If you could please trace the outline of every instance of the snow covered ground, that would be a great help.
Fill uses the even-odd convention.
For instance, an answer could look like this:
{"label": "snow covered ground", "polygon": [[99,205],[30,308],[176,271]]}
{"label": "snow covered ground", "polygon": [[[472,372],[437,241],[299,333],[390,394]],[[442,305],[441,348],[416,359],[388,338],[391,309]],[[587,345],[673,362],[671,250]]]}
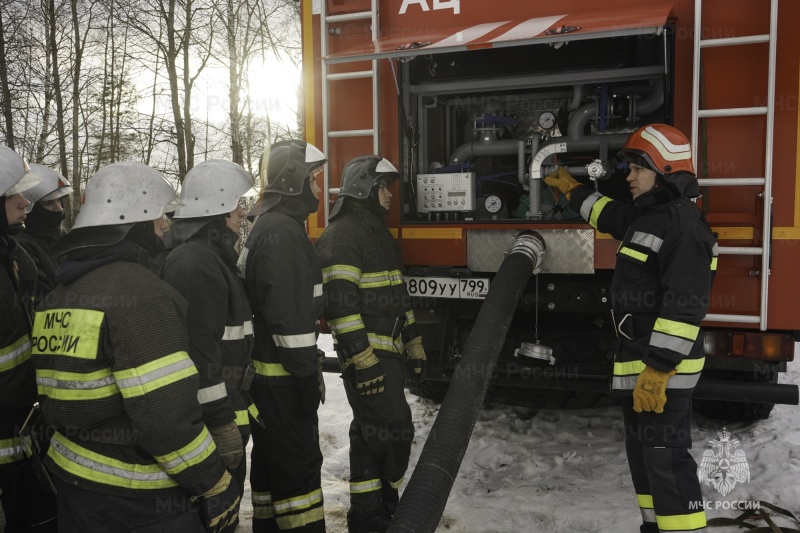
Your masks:
{"label": "snow covered ground", "polygon": [[[640,518],[625,456],[619,407],[581,410],[534,410],[503,406],[489,406],[481,412],[437,532],[460,533],[540,532],[547,533],[577,533],[638,532]],[[755,423],[724,424],[695,415],[692,433],[694,444],[692,453],[699,464],[712,439],[719,440],[724,427],[741,444],[730,451],[743,450],[749,469],[750,481],[737,483],[725,496],[711,485],[702,487],[709,517],[735,517],[743,511],[733,508],[763,499],[800,516],[800,409],[796,406],[777,406],[768,420]],[[322,475],[327,532],[346,533],[346,511],[348,507],[348,430],[351,414],[339,377],[326,373],[327,401],[319,410],[321,444],[324,460]],[[413,412],[416,431],[407,482],[438,412],[438,405],[406,393]],[[241,533],[251,532],[252,509],[248,492],[243,500]],[[800,383],[800,361],[780,378],[783,383]],[[332,351],[330,336],[320,337],[320,349]],[[743,531],[733,525],[709,529],[721,533]],[[778,525],[793,526],[790,521],[776,517]]]}

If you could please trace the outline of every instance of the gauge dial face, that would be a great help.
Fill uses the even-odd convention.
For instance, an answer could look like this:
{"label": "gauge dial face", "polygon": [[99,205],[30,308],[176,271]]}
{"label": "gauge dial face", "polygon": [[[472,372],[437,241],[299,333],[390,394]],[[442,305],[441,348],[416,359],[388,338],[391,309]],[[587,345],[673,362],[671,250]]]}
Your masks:
{"label": "gauge dial face", "polygon": [[499,196],[495,195],[489,195],[485,200],[484,206],[486,210],[490,213],[497,213],[502,207],[502,200]]}
{"label": "gauge dial face", "polygon": [[540,127],[546,130],[549,130],[555,127],[556,123],[556,117],[554,113],[549,111],[545,111],[540,114],[538,118],[538,123]]}

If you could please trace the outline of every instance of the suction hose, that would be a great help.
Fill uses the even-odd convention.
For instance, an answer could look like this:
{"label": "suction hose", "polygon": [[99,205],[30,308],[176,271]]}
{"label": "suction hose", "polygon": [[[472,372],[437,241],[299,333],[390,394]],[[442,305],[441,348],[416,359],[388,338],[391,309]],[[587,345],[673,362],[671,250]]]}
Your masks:
{"label": "suction hose", "polygon": [[441,518],[451,489],[467,447],[502,347],[520,298],[529,277],[538,271],[545,254],[545,242],[537,232],[525,232],[518,236],[493,280],[490,289],[477,317],[460,362],[455,371],[447,393],[412,475],[386,533],[407,532],[434,532]]}

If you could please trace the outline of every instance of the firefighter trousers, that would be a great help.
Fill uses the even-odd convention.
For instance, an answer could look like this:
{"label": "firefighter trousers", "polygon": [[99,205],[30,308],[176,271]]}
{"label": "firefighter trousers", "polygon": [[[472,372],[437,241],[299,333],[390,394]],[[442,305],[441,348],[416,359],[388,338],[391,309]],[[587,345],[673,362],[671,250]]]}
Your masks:
{"label": "firefighter trousers", "polygon": [[706,522],[700,485],[697,475],[697,465],[689,451],[691,447],[691,397],[669,397],[669,393],[663,413],[646,412],[636,413],[633,409],[633,401],[631,397],[622,398],[622,402],[627,458],[643,521],[642,532],[705,532]]}
{"label": "firefighter trousers", "polygon": [[[232,482],[238,485],[240,494],[244,495],[244,487],[247,476],[247,459],[245,455],[235,469],[229,471],[232,477]],[[243,450],[246,450],[250,437],[250,425],[238,426],[242,438]],[[222,529],[221,533],[233,533],[236,529],[240,521],[238,515],[236,520]],[[241,499],[238,506],[237,504],[236,512],[238,513],[241,503]]]}
{"label": "firefighter trousers", "polygon": [[384,531],[396,508],[399,497],[398,489],[402,482],[407,469],[414,432],[410,409],[405,398],[404,388],[406,377],[405,363],[398,357],[378,355],[385,374],[385,392],[369,396],[361,396],[355,391],[354,378],[349,372],[352,367],[348,367],[343,376],[347,395],[354,417],[350,427],[350,484],[351,504],[348,514],[348,533]]}
{"label": "firefighter trousers", "polygon": [[58,533],[196,533],[206,531],[197,506],[193,504],[188,496],[140,498],[110,495],[92,491],[64,481],[54,475],[54,483],[58,492]]}
{"label": "firefighter trousers", "polygon": [[254,517],[253,533],[288,531],[295,533],[325,533],[325,527],[321,481],[322,454],[320,449],[317,411],[320,401],[320,396],[316,374],[307,378],[297,378],[290,376],[276,378],[284,381],[278,384],[253,383],[250,392],[266,427],[251,420],[253,443],[250,479]]}

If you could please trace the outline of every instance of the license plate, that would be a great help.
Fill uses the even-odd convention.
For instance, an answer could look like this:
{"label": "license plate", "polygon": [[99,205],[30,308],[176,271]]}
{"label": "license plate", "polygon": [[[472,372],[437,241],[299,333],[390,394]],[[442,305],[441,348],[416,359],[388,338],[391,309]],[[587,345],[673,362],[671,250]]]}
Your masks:
{"label": "license plate", "polygon": [[473,299],[485,299],[489,289],[490,280],[485,278],[455,278],[433,277],[404,277],[408,291],[411,296],[423,297]]}

